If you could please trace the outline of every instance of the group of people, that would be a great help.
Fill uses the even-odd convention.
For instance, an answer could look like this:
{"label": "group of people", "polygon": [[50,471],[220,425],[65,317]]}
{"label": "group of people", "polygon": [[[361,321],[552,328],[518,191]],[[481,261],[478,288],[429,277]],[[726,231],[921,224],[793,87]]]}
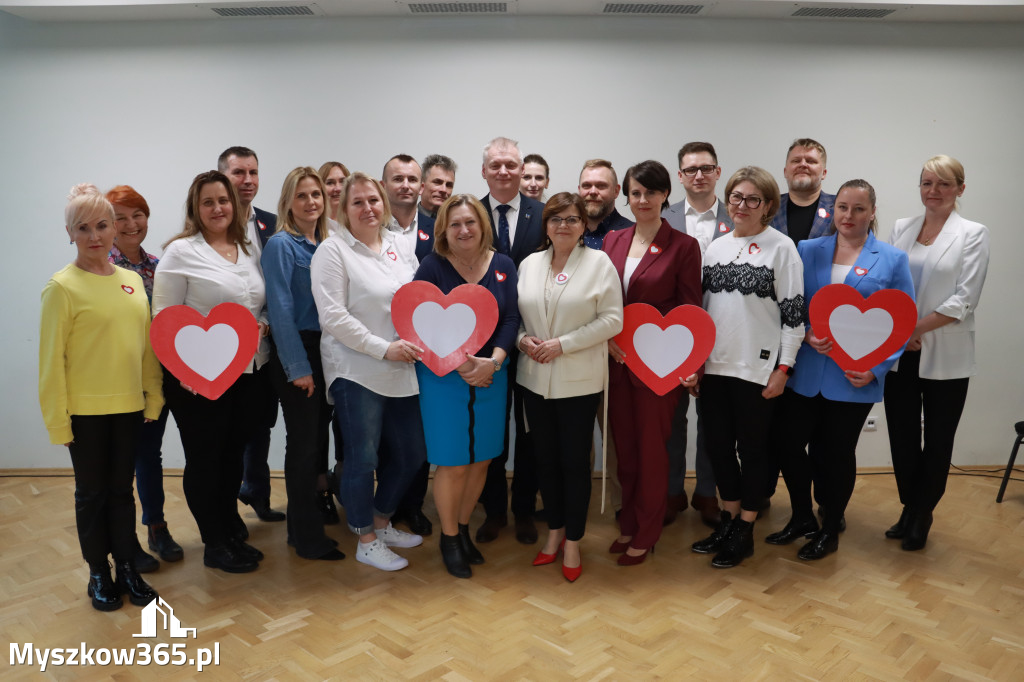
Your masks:
{"label": "group of people", "polygon": [[[806,539],[797,556],[812,561],[836,551],[854,486],[857,438],[871,405],[884,399],[902,515],[886,533],[909,551],[923,548],[945,483],[974,361],[974,316],[989,261],[988,229],[957,214],[957,199],[965,189],[963,166],[946,155],[927,160],[919,177],[924,216],[898,221],[888,244],[876,237],[876,192],[865,180],[849,180],[833,196],[822,191],[827,152],[810,138],[793,141],[784,166],[787,194],[763,168],[742,167],[726,181],[723,201],[715,193],[722,171],[712,144],[694,141],[680,148],[678,176],[686,198],[670,205],[672,178],[662,163],[646,160],[627,169],[621,184],[611,162],[595,158],[584,163],[576,192],[558,192],[542,204],[550,170],[540,155],[521,156],[517,142],[499,136],[485,146],[481,171],[490,191],[482,199],[454,192],[456,165],[448,156],[392,156],[379,179],[336,162],[293,169],[285,178],[276,215],[254,208],[259,160],[249,148],[233,147],[221,154],[217,170],[198,174],[188,191],[184,229],[167,242],[159,262],[140,247],[148,226],[149,205],[128,185],[103,194],[89,184],[73,188],[64,219],[77,258],[50,279],[43,293],[40,345],[40,400],[52,443],[68,445],[76,477],[76,517],[93,605],[102,610],[149,602],[157,593],[138,575],[149,557],[135,537],[132,473],[137,479],[149,547],[167,562],[184,556],[164,523],[160,447],[168,411],[174,414],[186,459],[183,489],[204,545],[204,564],[229,572],[255,571],[264,555],[250,543],[236,500],[250,504],[262,520],[287,520],[287,541],[300,557],[324,561],[345,558],[324,525],[338,522],[335,495],[357,540],[356,560],[389,572],[409,565],[397,550],[418,546],[433,528],[423,509],[431,464],[442,561],[450,574],[467,579],[485,558],[477,546],[494,540],[508,523],[507,460],[515,440],[511,501],[517,541],[535,544],[538,491],[548,532],[532,564],[560,563],[566,581],[578,580],[591,490],[594,423],[602,425],[620,534],[610,548],[622,566],[641,564],[675,516],[689,505],[685,490],[687,407],[696,398],[697,428],[695,509],[714,531],[691,547],[720,569],[735,566],[754,553],[753,526],[782,472],[791,499],[792,519],[765,541],[780,545]],[[261,344],[243,374],[216,400],[207,399],[160,367],[147,340],[151,316],[179,304],[205,314],[224,301],[242,304],[260,324]],[[897,288],[917,300],[919,320],[906,346],[867,372],[843,371],[829,355],[834,340],[814,335],[806,309],[818,289],[843,282],[863,294]],[[438,377],[420,361],[424,349],[397,334],[390,312],[394,293],[413,280],[430,282],[446,294],[464,283],[485,287],[497,302],[498,322],[490,338],[450,373]],[[664,314],[683,304],[703,307],[716,325],[716,342],[703,368],[660,396],[634,374],[615,338],[623,328],[623,307],[644,302]],[[271,509],[266,451],[279,403],[285,422],[286,515]],[[487,516],[474,536],[468,524],[478,502]],[[614,208],[620,190],[634,216],[631,222]],[[328,465],[333,426],[336,465]]]}

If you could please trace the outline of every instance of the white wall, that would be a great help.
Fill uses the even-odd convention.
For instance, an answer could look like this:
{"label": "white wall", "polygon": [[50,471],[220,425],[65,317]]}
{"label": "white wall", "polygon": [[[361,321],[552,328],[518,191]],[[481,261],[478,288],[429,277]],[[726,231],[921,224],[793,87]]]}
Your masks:
{"label": "white wall", "polygon": [[[193,175],[214,166],[217,154],[229,145],[248,145],[260,154],[262,178],[257,204],[271,210],[288,169],[335,159],[376,174],[393,153],[447,153],[461,164],[456,191],[484,193],[478,170],[481,146],[496,134],[519,138],[525,152],[542,152],[552,165],[552,189],[573,189],[582,160],[596,155],[612,159],[619,168],[653,157],[674,168],[676,149],[688,139],[714,141],[726,176],[741,165],[760,164],[780,176],[786,148],[795,136],[813,136],[829,148],[827,191],[852,177],[866,177],[877,187],[883,236],[895,218],[920,212],[916,183],[921,162],[937,152],[957,156],[968,169],[962,213],[990,226],[994,252],[978,320],[979,377],[973,380],[954,461],[961,464],[1002,463],[1012,439],[1012,423],[1024,418],[1019,259],[1024,250],[1017,182],[1024,101],[1024,54],[1019,25],[929,25],[803,21],[751,22],[667,18],[657,19],[428,18],[376,20],[221,20],[191,23],[34,24],[0,13],[0,192],[6,212],[8,265],[0,273],[6,334],[1,339],[5,383],[0,467],[69,466],[64,448],[48,445],[36,398],[39,293],[49,276],[74,256],[62,227],[64,197],[71,184],[88,180],[103,188],[128,182],[148,198],[153,213],[147,246],[153,249],[180,227],[185,192]],[[860,466],[887,466],[890,460],[883,425],[860,440]],[[165,441],[167,465],[183,465],[174,426]],[[282,466],[283,434],[275,432],[273,467]]]}

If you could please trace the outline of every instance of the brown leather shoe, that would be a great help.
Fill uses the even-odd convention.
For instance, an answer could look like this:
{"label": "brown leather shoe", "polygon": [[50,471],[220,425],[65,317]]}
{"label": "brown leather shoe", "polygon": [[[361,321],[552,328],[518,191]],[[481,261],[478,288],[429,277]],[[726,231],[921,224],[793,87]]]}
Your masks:
{"label": "brown leather shoe", "polygon": [[508,523],[507,516],[499,517],[487,517],[484,522],[475,534],[475,540],[479,543],[488,543],[493,541],[497,538],[501,528],[507,527]]}
{"label": "brown leather shoe", "polygon": [[538,540],[538,534],[532,516],[523,515],[515,517],[515,534],[517,541],[523,544],[535,544]]}
{"label": "brown leather shoe", "polygon": [[678,513],[685,510],[688,506],[688,500],[685,491],[680,495],[668,495],[665,514],[663,520],[663,526],[669,525],[675,521]]}
{"label": "brown leather shoe", "polygon": [[721,512],[717,497],[713,496],[705,496],[694,494],[691,502],[691,506],[700,513],[702,522],[707,526],[713,528],[717,528],[720,520]]}

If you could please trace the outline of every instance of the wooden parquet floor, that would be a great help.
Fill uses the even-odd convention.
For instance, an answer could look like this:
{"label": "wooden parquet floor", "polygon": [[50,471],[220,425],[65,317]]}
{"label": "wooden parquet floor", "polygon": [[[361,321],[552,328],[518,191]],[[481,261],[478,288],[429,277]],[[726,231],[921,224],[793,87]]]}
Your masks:
{"label": "wooden parquet floor", "polygon": [[3,672],[4,679],[57,679],[442,680],[989,680],[1024,680],[1024,483],[1012,481],[1004,504],[994,503],[998,479],[952,476],[925,551],[909,554],[881,535],[900,513],[892,475],[859,476],[839,552],[815,564],[796,560],[797,546],[778,548],[762,543],[764,535],[783,526],[790,512],[782,489],[768,515],[756,525],[756,555],[733,570],[715,570],[688,546],[708,533],[691,510],[666,529],[654,555],[638,567],[618,567],[606,549],[617,533],[610,513],[602,517],[595,498],[584,548],[584,576],[574,585],[563,580],[557,564],[536,568],[529,565],[539,546],[520,546],[509,531],[482,549],[487,559],[471,580],[456,580],[445,573],[433,535],[421,548],[399,551],[412,562],[407,570],[385,574],[353,560],[354,538],[340,526],[329,530],[349,557],[338,563],[303,561],[286,547],[284,524],[260,524],[249,511],[251,542],[268,555],[258,572],[234,576],[203,567],[197,531],[184,503],[179,477],[166,478],[168,520],[186,558],[146,576],[185,626],[198,628],[197,639],[140,639],[140,609],[129,604],[112,613],[94,612],[85,593],[87,571],[80,556],[74,522],[72,478],[0,477],[0,630],[7,642],[37,647],[134,647],[141,642],[186,642],[188,653],[220,643],[220,663],[199,675],[190,667],[133,666],[51,667],[42,676],[38,666],[13,665]]}

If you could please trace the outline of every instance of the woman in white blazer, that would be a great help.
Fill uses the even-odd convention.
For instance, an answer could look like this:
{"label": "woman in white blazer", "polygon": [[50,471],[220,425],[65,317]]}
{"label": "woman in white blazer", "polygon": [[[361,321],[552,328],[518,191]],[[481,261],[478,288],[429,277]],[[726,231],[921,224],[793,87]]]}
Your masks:
{"label": "woman in white blazer", "polygon": [[[944,493],[956,430],[966,399],[969,377],[976,373],[974,353],[974,314],[986,277],[989,258],[989,235],[985,225],[963,219],[956,211],[957,198],[964,193],[964,169],[958,160],[941,154],[925,162],[920,178],[920,191],[925,215],[896,221],[889,242],[907,253],[913,278],[919,319],[904,353],[885,384],[884,401],[894,469],[903,510],[898,522],[885,532],[887,538],[902,539],[902,549],[912,551],[924,548],[932,521],[932,513]],[[924,408],[922,447],[922,404]]]}
{"label": "woman in white blazer", "polygon": [[549,530],[547,541],[532,563],[537,566],[553,563],[561,547],[563,552],[562,574],[573,583],[582,572],[579,543],[584,535],[591,490],[590,450],[595,416],[607,378],[607,340],[622,331],[623,305],[618,276],[607,254],[585,247],[582,237],[585,227],[585,205],[580,195],[563,192],[552,197],[545,206],[542,217],[546,233],[546,249],[527,257],[520,265],[518,287],[521,325],[517,343],[520,350],[517,383],[525,389],[524,408],[535,451],[540,484]]}

